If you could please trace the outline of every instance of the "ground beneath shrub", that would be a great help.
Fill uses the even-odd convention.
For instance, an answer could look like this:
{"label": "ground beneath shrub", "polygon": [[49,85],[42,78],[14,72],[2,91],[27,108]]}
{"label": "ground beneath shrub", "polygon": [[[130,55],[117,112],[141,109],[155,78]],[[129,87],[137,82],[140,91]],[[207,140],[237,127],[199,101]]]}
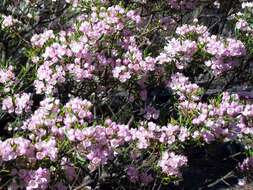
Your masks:
{"label": "ground beneath shrub", "polygon": [[183,171],[183,181],[181,181],[176,189],[195,190],[237,190],[242,189],[249,190],[253,190],[253,182],[250,182],[244,186],[238,186],[238,179],[243,177],[237,172],[238,167],[238,163],[242,161],[245,157],[241,153],[243,150],[241,144],[235,144],[227,143],[224,144],[215,144],[209,145],[205,147],[199,148],[190,148],[187,150],[189,161],[189,167]]}

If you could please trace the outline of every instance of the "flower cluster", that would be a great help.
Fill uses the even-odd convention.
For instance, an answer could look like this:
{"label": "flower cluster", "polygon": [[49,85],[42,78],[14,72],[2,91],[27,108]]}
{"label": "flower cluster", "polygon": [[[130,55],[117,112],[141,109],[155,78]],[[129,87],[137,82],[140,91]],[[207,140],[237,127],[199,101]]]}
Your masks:
{"label": "flower cluster", "polygon": [[188,37],[186,36],[191,35],[193,34],[197,36],[198,37],[202,37],[204,38],[210,35],[208,31],[208,28],[206,26],[200,25],[189,25],[185,24],[181,26],[176,29],[176,34],[183,37]]}
{"label": "flower cluster", "polygon": [[207,103],[199,102],[201,93],[201,89],[198,85],[190,83],[188,78],[184,76],[180,73],[177,73],[171,77],[171,81],[168,86],[174,90],[179,96],[179,108],[183,114],[189,115],[192,119],[192,124],[198,126],[205,126],[205,128],[200,128],[200,131],[196,130],[193,135],[195,137],[201,137],[205,142],[209,143],[217,139],[221,139],[226,141],[233,140],[237,138],[241,138],[246,135],[253,135],[253,128],[251,127],[252,119],[252,113],[253,108],[251,104],[244,105],[240,100],[239,95],[231,94],[224,92],[220,101],[218,105],[213,102]]}
{"label": "flower cluster", "polygon": [[[118,79],[122,82],[129,80],[133,74],[144,72],[153,71],[155,67],[155,59],[151,57],[144,57],[138,46],[136,39],[126,27],[123,23],[129,23],[129,25],[138,25],[140,22],[140,17],[135,11],[131,10],[127,11],[119,6],[114,6],[107,9],[94,10],[90,17],[84,16],[79,18],[79,23],[73,26],[70,30],[62,31],[57,35],[50,30],[46,31],[41,34],[37,34],[33,36],[31,42],[36,47],[42,47],[50,38],[54,41],[45,48],[43,55],[43,63],[39,68],[37,74],[37,79],[34,83],[38,94],[42,93],[51,94],[55,92],[55,88],[57,84],[65,82],[68,77],[72,78],[78,82],[88,79],[93,79],[96,75],[99,72],[106,68],[110,68],[113,77]],[[111,36],[117,35],[121,33],[123,37],[117,40],[117,45],[122,49],[112,49],[111,53],[111,57],[104,51],[99,51],[99,49],[106,47],[110,41]],[[78,34],[78,40],[71,39]],[[65,58],[70,61],[65,62]]]}
{"label": "flower cluster", "polygon": [[197,1],[198,0],[188,0],[190,1],[184,0],[168,0],[168,3],[171,8],[179,10],[185,10],[194,9],[192,8],[196,5]]}
{"label": "flower cluster", "polygon": [[147,123],[148,128],[145,128],[141,126],[137,129],[131,129],[132,139],[136,141],[137,143],[137,147],[140,149],[145,149],[149,147],[151,143],[157,141],[157,142],[165,144],[170,145],[178,141],[185,142],[189,136],[189,132],[186,128],[177,126],[175,125],[168,124],[168,126],[162,126],[162,127],[152,122]]}
{"label": "flower cluster", "polygon": [[2,104],[2,110],[7,111],[9,113],[14,113],[19,115],[25,113],[29,112],[31,108],[33,102],[32,102],[31,98],[31,94],[25,93],[21,93],[23,94],[16,94],[12,97],[13,96],[8,96],[3,99]]}
{"label": "flower cluster", "polygon": [[33,158],[34,156],[34,148],[35,147],[31,146],[31,141],[27,139],[21,138],[23,137],[19,137],[17,138],[11,138],[4,141],[0,141],[0,146],[1,148],[0,153],[0,157],[2,161],[9,161],[14,160],[19,157],[25,156],[28,158]]}
{"label": "flower cluster", "polygon": [[242,171],[252,172],[253,166],[253,157],[248,157],[250,158],[246,158],[239,166]]}
{"label": "flower cluster", "polygon": [[134,183],[140,182],[146,185],[147,185],[151,182],[153,181],[153,177],[150,175],[146,173],[148,172],[141,172],[137,170],[135,166],[130,165],[127,169],[127,174],[131,182]]}
{"label": "flower cluster", "polygon": [[253,135],[253,130],[251,126],[252,120],[252,105],[243,105],[239,100],[238,95],[229,95],[228,93],[224,93],[221,101],[218,107],[213,103],[208,104],[204,103],[195,103],[187,100],[180,103],[180,106],[183,112],[193,112],[191,111],[197,112],[193,117],[192,124],[199,126],[203,125],[207,127],[202,129],[197,133],[202,136],[205,141],[209,143],[217,139],[221,139],[226,141],[244,137],[246,135]]}
{"label": "flower cluster", "polygon": [[85,156],[90,162],[89,166],[90,170],[95,170],[99,165],[107,163],[108,159],[113,158],[114,155],[117,155],[117,148],[122,145],[131,140],[131,134],[127,126],[123,125],[119,125],[113,122],[107,121],[108,127],[98,126],[91,127],[83,129],[84,130],[75,129],[67,131],[67,138],[73,142],[79,142],[77,148],[81,155],[85,154]]}
{"label": "flower cluster", "polygon": [[13,66],[10,66],[6,69],[0,69],[0,83],[1,87],[3,84],[4,88],[4,92],[9,92],[11,87],[14,85],[16,78],[13,70],[14,70]]}
{"label": "flower cluster", "polygon": [[4,28],[8,28],[14,26],[17,22],[18,24],[18,20],[13,18],[12,15],[8,15],[8,16],[3,15],[2,18],[3,16],[2,27]]}
{"label": "flower cluster", "polygon": [[246,54],[246,50],[244,45],[241,41],[229,38],[224,41],[219,39],[215,36],[210,36],[212,37],[207,38],[206,43],[207,43],[206,47],[206,51],[214,57],[210,60],[205,62],[206,65],[210,67],[217,74],[219,74],[231,69],[237,65],[238,65],[238,61],[235,59],[238,57],[243,56]]}
{"label": "flower cluster", "polygon": [[19,181],[13,181],[10,186],[13,189],[25,188],[28,190],[34,190],[39,189],[44,190],[48,188],[48,184],[50,180],[50,173],[48,169],[44,168],[39,168],[36,170],[28,170],[22,169],[18,171],[12,171],[13,176],[14,175],[18,175],[19,177]]}
{"label": "flower cluster", "polygon": [[48,40],[53,39],[55,38],[54,34],[52,30],[48,30],[44,31],[44,32],[40,34],[36,34],[32,36],[31,40],[30,40],[32,45],[35,47],[43,47],[43,46]]}
{"label": "flower cluster", "polygon": [[243,19],[239,19],[236,24],[235,28],[244,32],[252,32],[252,31],[251,27],[250,27],[248,22]]}
{"label": "flower cluster", "polygon": [[[120,148],[124,145],[128,145],[137,143],[137,148],[140,150],[147,149],[152,146],[154,142],[170,145],[178,141],[184,142],[189,137],[189,133],[186,128],[170,125],[162,127],[151,122],[147,123],[148,128],[145,128],[145,124],[136,129],[130,129],[129,126],[115,123],[108,118],[103,125],[90,126],[82,128],[84,119],[91,121],[93,115],[88,111],[91,107],[91,103],[86,100],[82,100],[77,98],[72,99],[63,106],[61,106],[58,100],[51,98],[47,98],[41,102],[41,105],[30,118],[25,121],[22,130],[26,130],[31,131],[28,139],[20,137],[16,138],[11,138],[1,142],[0,145],[1,149],[0,153],[0,157],[3,162],[13,161],[25,158],[30,164],[49,159],[51,162],[57,162],[61,149],[60,142],[67,140],[75,150],[72,154],[77,154],[89,160],[89,169],[93,171],[97,169],[100,165],[106,165],[108,160],[112,159],[120,153]],[[11,174],[14,176],[17,175],[19,180],[24,181],[24,185],[28,188],[34,189],[38,188],[42,189],[46,188],[49,182],[49,171],[43,173],[40,168],[37,171],[23,170],[21,166],[20,171],[29,172],[21,176],[19,172]],[[163,162],[159,162],[159,166],[169,175],[173,175],[177,176],[179,173],[178,169],[184,165],[185,158],[175,165],[167,161],[177,160],[178,156],[171,155],[169,160]],[[65,163],[63,168],[68,172],[67,176],[72,179],[73,168]],[[147,183],[152,179],[145,173],[139,175],[141,180]],[[175,168],[170,173],[166,172],[168,169],[167,167]],[[44,177],[36,173],[40,171],[48,177]],[[74,121],[69,123],[68,120]],[[162,161],[166,158],[163,156]],[[40,179],[35,176],[39,175]]]}
{"label": "flower cluster", "polygon": [[188,77],[186,77],[181,73],[176,73],[172,75],[170,81],[168,81],[167,86],[169,87],[180,96],[179,99],[181,101],[188,99],[195,101],[199,99],[198,93],[200,92],[200,89],[198,85],[190,82]]}
{"label": "flower cluster", "polygon": [[144,117],[145,119],[150,120],[152,119],[157,120],[159,118],[160,112],[159,110],[155,109],[155,107],[151,106],[147,106],[144,110],[143,108]]}
{"label": "flower cluster", "polygon": [[243,9],[248,8],[253,8],[253,3],[251,2],[243,2],[241,6],[242,6]]}
{"label": "flower cluster", "polygon": [[246,51],[244,44],[240,41],[235,39],[229,38],[223,39],[216,36],[210,34],[205,26],[197,25],[184,25],[175,29],[179,37],[169,40],[163,51],[158,58],[159,63],[174,63],[178,69],[184,69],[188,64],[194,60],[194,55],[200,51],[204,51],[209,54],[211,58],[205,61],[205,65],[209,67],[213,70],[214,74],[218,75],[233,68],[238,65],[237,59],[245,55]]}
{"label": "flower cluster", "polygon": [[179,168],[187,164],[187,158],[185,156],[177,155],[173,152],[167,153],[169,152],[164,152],[162,156],[161,160],[159,160],[159,164],[158,164],[162,169],[163,172],[170,176],[176,176],[180,174]]}
{"label": "flower cluster", "polygon": [[168,46],[165,46],[164,50],[157,59],[158,59],[159,63],[162,64],[166,62],[175,62],[176,65],[178,69],[183,69],[187,64],[188,63],[192,61],[192,58],[194,54],[197,50],[197,45],[195,41],[188,40],[184,40],[182,41],[174,38],[170,40],[169,41],[167,45]]}

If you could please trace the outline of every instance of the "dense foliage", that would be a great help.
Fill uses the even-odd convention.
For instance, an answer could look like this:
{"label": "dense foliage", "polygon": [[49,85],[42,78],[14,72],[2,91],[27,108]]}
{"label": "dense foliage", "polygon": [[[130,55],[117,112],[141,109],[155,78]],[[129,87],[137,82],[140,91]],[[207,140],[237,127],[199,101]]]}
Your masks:
{"label": "dense foliage", "polygon": [[[239,185],[244,185],[253,178],[253,66],[253,3],[239,0],[124,0],[1,0],[0,5],[1,28],[0,33],[0,122],[0,189],[42,189],[60,189],[166,189],[176,186],[181,189],[198,189],[198,187],[184,187],[182,179],[184,172],[189,172],[197,153],[198,160],[207,155],[209,160],[215,160],[211,155],[221,156],[224,160],[233,160],[229,167],[229,174],[233,173],[239,181]],[[219,151],[217,147],[225,145],[231,149],[228,155]],[[203,186],[210,185],[208,180]],[[226,183],[223,175],[221,179]]]}

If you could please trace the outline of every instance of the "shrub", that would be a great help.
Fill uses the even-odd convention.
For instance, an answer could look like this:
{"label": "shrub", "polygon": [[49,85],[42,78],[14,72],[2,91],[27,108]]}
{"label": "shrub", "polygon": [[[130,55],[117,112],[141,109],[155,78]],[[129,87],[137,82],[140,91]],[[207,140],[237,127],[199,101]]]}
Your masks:
{"label": "shrub", "polygon": [[0,1],[1,29],[0,93],[1,97],[0,187],[4,189],[107,189],[107,185],[112,189],[158,189],[181,181],[183,171],[191,167],[191,150],[218,144],[238,144],[243,148],[233,156],[241,156],[232,170],[240,176],[252,178],[253,158],[252,138],[253,132],[252,75],[252,58],[253,4],[249,2],[231,1],[222,0],[218,1],[180,0],[158,1],[147,0],[141,1],[73,0],[57,1],[26,0],[10,1]]}

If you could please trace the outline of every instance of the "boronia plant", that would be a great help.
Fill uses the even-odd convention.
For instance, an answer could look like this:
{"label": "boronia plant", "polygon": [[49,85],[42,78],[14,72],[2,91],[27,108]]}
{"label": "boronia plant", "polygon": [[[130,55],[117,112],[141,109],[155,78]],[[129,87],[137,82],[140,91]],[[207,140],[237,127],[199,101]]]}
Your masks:
{"label": "boronia plant", "polygon": [[[226,180],[233,175],[241,186],[247,185],[253,178],[253,61],[253,3],[239,0],[156,0],[15,0],[1,0],[0,5],[0,122],[0,189],[16,190],[21,189],[31,190],[100,189],[151,189],[207,189],[215,187],[219,182],[231,185]],[[196,182],[192,181],[196,167],[201,168],[202,176],[211,164],[217,169],[209,174],[218,177]],[[222,147],[228,151],[220,151],[218,147]]]}

